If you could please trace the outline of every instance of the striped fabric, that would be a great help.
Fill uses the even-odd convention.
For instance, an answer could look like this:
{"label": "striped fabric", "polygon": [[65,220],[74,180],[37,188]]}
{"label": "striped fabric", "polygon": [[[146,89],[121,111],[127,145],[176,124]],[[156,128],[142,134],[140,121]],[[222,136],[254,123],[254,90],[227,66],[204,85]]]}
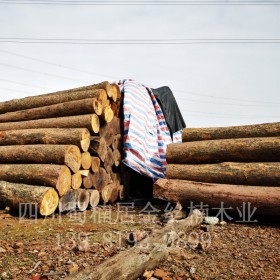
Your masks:
{"label": "striped fabric", "polygon": [[166,167],[166,149],[168,144],[172,143],[171,136],[161,109],[151,89],[132,80],[122,80],[117,82],[124,96],[124,102],[123,106],[124,114],[124,158],[123,162],[128,166],[138,172],[148,177],[156,179],[165,177]]}

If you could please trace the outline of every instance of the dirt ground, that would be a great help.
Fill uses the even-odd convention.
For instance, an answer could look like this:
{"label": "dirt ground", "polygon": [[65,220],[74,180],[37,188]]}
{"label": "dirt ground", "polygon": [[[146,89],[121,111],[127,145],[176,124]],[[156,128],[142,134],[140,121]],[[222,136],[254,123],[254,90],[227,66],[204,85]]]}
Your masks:
{"label": "dirt ground", "polygon": [[[150,232],[155,229],[159,229],[164,226],[159,217],[163,206],[151,208],[136,207],[131,204],[121,204],[113,206],[100,207],[83,212],[69,213],[62,215],[57,214],[51,217],[35,219],[19,218],[5,210],[0,211],[0,279],[52,279],[56,280],[65,278],[70,274],[90,267],[94,268],[97,264],[118,253],[131,247],[127,240],[128,233],[138,231]],[[267,279],[280,280],[280,225],[278,221],[268,222],[259,221],[252,223],[239,223],[235,222],[219,223],[213,226],[203,224],[188,235],[182,234],[181,238],[176,245],[182,249],[174,251],[166,261],[149,273],[149,278],[143,276],[139,279],[165,279],[187,280],[218,279]]]}

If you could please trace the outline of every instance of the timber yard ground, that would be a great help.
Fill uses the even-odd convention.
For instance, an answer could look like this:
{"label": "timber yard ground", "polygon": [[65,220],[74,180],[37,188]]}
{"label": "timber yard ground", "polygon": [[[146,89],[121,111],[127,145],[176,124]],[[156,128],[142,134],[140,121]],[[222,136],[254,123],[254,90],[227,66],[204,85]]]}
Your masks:
{"label": "timber yard ground", "polygon": [[[142,207],[132,207],[127,205],[125,212],[118,206],[111,206],[101,207],[83,212],[70,213],[63,215],[56,215],[47,218],[33,219],[19,219],[17,215],[12,215],[6,210],[0,211],[0,279],[40,279],[35,277],[36,274],[47,276],[41,279],[62,279],[71,274],[89,267],[93,269],[96,265],[121,251],[131,247],[126,241],[128,233],[138,230],[149,232],[164,226],[159,217],[158,213],[144,212]],[[154,271],[154,279],[198,280],[207,279],[243,279],[247,280],[260,279],[280,280],[280,225],[278,221],[268,222],[259,221],[246,223],[230,222],[210,226],[203,224],[189,235],[183,236],[178,245],[181,249],[170,255],[169,259],[159,265]]]}

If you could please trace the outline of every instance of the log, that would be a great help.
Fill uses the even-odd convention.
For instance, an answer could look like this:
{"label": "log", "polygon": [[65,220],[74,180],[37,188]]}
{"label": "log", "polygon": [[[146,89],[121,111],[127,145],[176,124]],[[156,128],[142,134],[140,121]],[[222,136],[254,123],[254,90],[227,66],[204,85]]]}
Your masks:
{"label": "log", "polygon": [[111,173],[112,171],[112,167],[114,163],[114,157],[112,149],[109,146],[107,149],[107,155],[104,161],[104,168],[106,169],[107,173]]}
{"label": "log", "polygon": [[167,162],[179,164],[188,163],[211,163],[231,161],[244,162],[271,162],[280,160],[280,137],[266,137],[262,138],[252,138],[228,139],[205,141],[187,142],[168,145],[166,154]]}
{"label": "log", "polygon": [[92,162],[92,158],[90,153],[88,152],[84,152],[83,154],[82,152],[81,164],[83,168],[84,169],[86,170],[91,168]]}
{"label": "log", "polygon": [[15,99],[8,101],[0,102],[0,114],[16,111],[23,110],[40,107],[61,103],[69,101],[78,100],[86,98],[100,98],[98,99],[104,98],[104,94],[107,98],[106,88],[108,87],[109,91],[112,91],[111,87],[108,82],[103,84],[99,84],[97,87],[94,85],[86,87],[78,88],[51,93],[34,96],[27,97],[19,99]]}
{"label": "log", "polygon": [[46,186],[55,188],[60,196],[63,196],[71,187],[71,173],[68,167],[62,165],[46,164],[0,164],[0,180],[3,181],[33,185]]}
{"label": "log", "polygon": [[168,164],[167,167],[166,177],[169,179],[178,179],[212,183],[220,183],[231,184],[248,185],[271,186],[280,186],[280,163],[276,162],[254,163],[244,163],[224,162],[226,163],[210,164],[195,164],[193,165],[189,164],[185,165],[181,164]]}
{"label": "log", "polygon": [[272,187],[246,186],[237,185],[217,184],[212,184],[182,180],[160,179],[154,183],[154,197],[167,200],[171,202],[179,202],[184,206],[189,207],[191,202],[195,205],[199,205],[202,201],[205,205],[209,205],[209,209],[212,208],[220,209],[223,201],[225,209],[232,207],[232,209],[227,209],[226,212],[237,212],[237,208],[242,209],[244,203],[251,203],[251,211],[254,207],[258,208],[254,214],[276,216],[280,216],[280,187],[270,188]]}
{"label": "log", "polygon": [[111,192],[109,200],[109,203],[113,204],[114,203],[118,200],[119,196],[119,187],[113,183],[111,186]]}
{"label": "log", "polygon": [[90,171],[88,174],[88,176],[84,177],[83,180],[83,186],[88,189],[92,188],[93,186],[93,175]]}
{"label": "log", "polygon": [[114,188],[113,184],[111,184],[104,186],[104,187],[101,192],[101,195],[103,202],[108,203],[110,200],[112,192],[113,186]]}
{"label": "log", "polygon": [[106,107],[105,107],[102,112],[100,116],[100,118],[103,122],[103,124],[108,123],[110,123],[112,120],[114,116],[114,113],[110,106]]}
{"label": "log", "polygon": [[96,190],[97,189],[100,193],[104,187],[108,184],[108,176],[106,170],[104,168],[100,167],[99,170],[99,172],[93,174],[92,178],[93,186]]}
{"label": "log", "polygon": [[120,185],[119,188],[119,198],[121,201],[125,200],[126,195],[125,194],[125,190],[124,185]]}
{"label": "log", "polygon": [[[51,215],[54,212],[58,205],[59,198],[55,190],[50,187],[29,185],[23,184],[12,183],[3,181],[0,181],[0,205],[9,206],[11,210],[16,210],[20,212],[19,214],[23,214],[26,209],[28,214],[29,211],[34,214],[36,219],[38,214],[45,216]],[[32,208],[27,210],[24,206]],[[25,205],[20,206],[24,203]]]}
{"label": "log", "polygon": [[98,191],[96,190],[88,190],[89,196],[90,194],[89,205],[92,207],[90,208],[95,208],[97,205],[98,207],[98,205],[100,201],[100,195]]}
{"label": "log", "polygon": [[121,96],[120,90],[119,86],[115,84],[111,84],[112,89],[112,93],[111,100],[112,98],[113,102],[116,102],[118,97]]}
{"label": "log", "polygon": [[103,107],[102,100],[95,98],[94,97],[93,106],[95,113],[96,114],[99,116],[101,115],[103,111]]}
{"label": "log", "polygon": [[79,170],[79,172],[81,175],[86,177],[87,176],[88,176],[90,171],[88,170]]}
{"label": "log", "polygon": [[95,155],[97,156],[104,162],[105,159],[107,155],[107,147],[105,139],[103,137],[99,137],[97,136],[90,139],[92,139],[92,143],[90,144],[89,151],[91,155]]}
{"label": "log", "polygon": [[80,190],[76,190],[76,201],[77,209],[80,211],[85,211],[87,208],[89,204],[90,197],[88,191],[83,189],[78,189]]}
{"label": "log", "polygon": [[118,149],[115,149],[113,152],[113,156],[114,164],[117,168],[120,164],[121,160],[121,154]]}
{"label": "log", "polygon": [[76,190],[80,188],[83,182],[83,179],[80,171],[76,172],[76,173],[72,175],[71,187]]}
{"label": "log", "polygon": [[122,138],[121,134],[118,134],[114,135],[114,137],[112,145],[113,150],[120,149],[121,149],[122,145]]}
{"label": "log", "polygon": [[100,164],[100,158],[95,156],[96,157],[92,157],[92,163],[91,168],[94,173],[95,173],[99,172]]}
{"label": "log", "polygon": [[187,128],[183,129],[182,140],[184,142],[194,141],[209,140],[221,139],[244,138],[268,137],[275,137],[280,136],[280,121],[275,123],[268,123],[252,125],[237,126],[221,127],[195,128]]}
{"label": "log", "polygon": [[[13,122],[33,120],[38,119],[55,118],[60,117],[80,115],[89,114],[96,114],[100,116],[98,99],[94,98],[88,98],[86,99],[76,100],[47,106],[18,111],[5,113],[0,115],[0,123],[7,122]],[[110,114],[107,112],[104,119],[107,120]],[[95,109],[97,107],[98,111],[96,113]]]}
{"label": "log", "polygon": [[90,133],[88,129],[84,128],[66,128],[68,129],[60,128],[47,128],[41,129],[36,129],[11,130],[0,132],[0,146],[17,145],[43,144],[69,144],[78,146],[81,150],[86,152],[88,150],[90,143]]}
{"label": "log", "polygon": [[138,279],[143,274],[145,270],[151,270],[158,266],[168,258],[169,250],[174,249],[178,240],[180,240],[180,233],[188,234],[192,230],[200,225],[203,220],[203,216],[201,212],[197,210],[194,210],[192,215],[182,220],[167,224],[159,230],[152,232],[150,236],[136,244],[135,246],[128,250],[119,253],[100,264],[93,267],[88,268],[83,271],[76,273],[65,278],[68,280],[80,279],[103,280],[113,279],[124,280]]}
{"label": "log", "polygon": [[120,128],[120,119],[119,119],[116,117],[114,117],[111,122],[107,124],[100,127],[100,131],[99,132],[100,136],[104,138],[108,146],[112,145],[112,144],[114,140],[114,136],[121,133]]}
{"label": "log", "polygon": [[26,121],[16,122],[0,123],[0,131],[13,130],[37,128],[87,128],[90,132],[95,134],[99,132],[100,125],[98,116],[95,114],[91,114],[89,115],[84,115],[64,117],[44,119]]}
{"label": "log", "polygon": [[0,163],[27,163],[56,164],[60,164],[68,166],[75,174],[80,168],[81,166],[81,155],[80,151],[78,147],[73,145],[18,145],[16,146],[0,146]]}
{"label": "log", "polygon": [[72,211],[76,210],[76,191],[72,189],[71,189],[67,192],[60,198],[59,203],[59,211],[60,213],[68,211]]}

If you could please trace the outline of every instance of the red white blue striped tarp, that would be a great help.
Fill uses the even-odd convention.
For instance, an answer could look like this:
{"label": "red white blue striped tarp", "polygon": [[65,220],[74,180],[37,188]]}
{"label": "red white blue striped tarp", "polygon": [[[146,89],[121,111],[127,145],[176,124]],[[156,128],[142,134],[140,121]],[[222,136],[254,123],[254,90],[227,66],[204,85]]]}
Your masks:
{"label": "red white blue striped tarp", "polygon": [[[123,112],[124,110],[124,137],[123,141],[124,145],[124,157],[123,162],[129,167],[142,174],[151,178],[164,178],[166,170],[166,149],[168,144],[173,143],[162,111],[151,89],[132,80],[122,80],[117,82],[124,97]],[[176,139],[180,136],[180,132]]]}

